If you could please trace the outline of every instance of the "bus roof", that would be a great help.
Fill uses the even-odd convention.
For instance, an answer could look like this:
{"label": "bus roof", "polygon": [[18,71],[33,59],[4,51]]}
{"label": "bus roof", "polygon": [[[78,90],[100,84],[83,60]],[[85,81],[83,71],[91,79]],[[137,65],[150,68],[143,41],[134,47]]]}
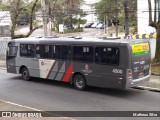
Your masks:
{"label": "bus roof", "polygon": [[83,37],[76,37],[78,38],[72,37],[29,37],[27,38],[23,38],[11,40],[14,42],[23,43],[38,44],[51,44],[56,43],[63,44],[67,43],[68,44],[85,44],[83,45],[87,44],[85,45],[94,44],[92,45],[96,44],[96,45],[100,44],[104,45],[109,44],[129,44],[134,43],[145,42],[149,40],[143,39],[136,40],[128,39],[110,39],[112,38],[106,39],[108,38],[104,39],[97,38]]}

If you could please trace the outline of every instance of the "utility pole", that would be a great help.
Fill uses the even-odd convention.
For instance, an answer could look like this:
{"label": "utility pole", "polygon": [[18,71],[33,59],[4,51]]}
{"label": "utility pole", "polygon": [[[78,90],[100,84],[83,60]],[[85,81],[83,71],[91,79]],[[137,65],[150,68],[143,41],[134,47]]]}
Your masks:
{"label": "utility pole", "polygon": [[47,20],[46,11],[46,7],[45,0],[41,0],[41,4],[42,14],[43,22],[44,36],[45,38],[48,34],[47,25]]}
{"label": "utility pole", "polygon": [[104,15],[104,34],[106,34],[106,15]]}
{"label": "utility pole", "polygon": [[52,22],[51,13],[51,9],[50,0],[49,3],[49,26],[50,34],[48,35],[52,36]]}
{"label": "utility pole", "polygon": [[118,37],[118,1],[116,0],[116,37]]}
{"label": "utility pole", "polygon": [[129,19],[128,14],[128,0],[125,0],[124,6],[125,16],[125,27],[124,25],[125,31],[125,39],[129,34],[129,30],[128,21],[129,21],[128,17]]}

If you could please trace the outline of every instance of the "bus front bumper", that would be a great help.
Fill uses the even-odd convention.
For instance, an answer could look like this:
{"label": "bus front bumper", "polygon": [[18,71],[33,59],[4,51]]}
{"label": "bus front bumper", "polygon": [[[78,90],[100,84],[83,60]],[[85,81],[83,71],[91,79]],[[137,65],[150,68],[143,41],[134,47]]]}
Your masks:
{"label": "bus front bumper", "polygon": [[126,83],[126,88],[129,88],[138,86],[142,85],[146,83],[150,80],[150,75],[148,75],[146,76],[138,79],[132,80],[128,80]]}

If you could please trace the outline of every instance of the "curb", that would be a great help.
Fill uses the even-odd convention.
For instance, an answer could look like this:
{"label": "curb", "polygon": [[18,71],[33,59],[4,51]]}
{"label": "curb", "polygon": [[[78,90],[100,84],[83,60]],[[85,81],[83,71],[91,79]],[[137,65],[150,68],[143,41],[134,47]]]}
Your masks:
{"label": "curb", "polygon": [[134,89],[147,90],[155,92],[160,92],[160,89],[158,88],[154,88],[143,86],[136,86],[138,87],[133,87]]}
{"label": "curb", "polygon": [[160,74],[156,73],[158,74],[154,73],[151,73],[151,75],[160,76]]}

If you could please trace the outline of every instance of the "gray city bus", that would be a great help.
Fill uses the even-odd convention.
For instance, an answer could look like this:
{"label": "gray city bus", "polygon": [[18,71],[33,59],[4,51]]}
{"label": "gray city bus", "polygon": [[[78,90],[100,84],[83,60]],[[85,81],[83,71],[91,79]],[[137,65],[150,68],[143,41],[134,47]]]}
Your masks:
{"label": "gray city bus", "polygon": [[115,39],[111,40],[94,38],[81,38],[53,37],[43,38],[24,38],[12,40],[8,43],[7,56],[6,62],[7,66],[7,72],[9,73],[22,74],[22,79],[28,80],[32,77],[36,77],[40,78],[60,81],[64,82],[68,82],[74,85],[77,89],[82,90],[86,88],[86,86],[91,86],[111,88],[118,88],[123,89],[132,87],[137,86],[149,81],[150,77],[150,66],[151,58],[150,45],[148,40],[125,40]]}

